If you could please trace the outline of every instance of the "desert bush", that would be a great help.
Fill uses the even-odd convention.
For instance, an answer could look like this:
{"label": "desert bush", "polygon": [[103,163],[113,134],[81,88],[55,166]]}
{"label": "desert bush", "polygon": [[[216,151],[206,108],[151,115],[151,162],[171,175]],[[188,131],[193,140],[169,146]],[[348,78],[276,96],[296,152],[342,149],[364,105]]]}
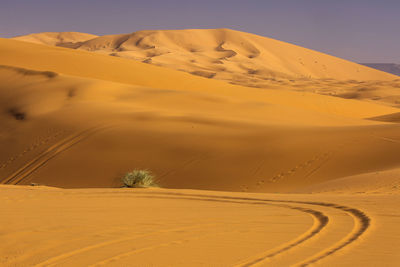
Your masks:
{"label": "desert bush", "polygon": [[135,188],[139,188],[156,187],[158,186],[155,181],[154,175],[149,171],[147,170],[136,170],[126,173],[122,179],[123,185],[124,187]]}

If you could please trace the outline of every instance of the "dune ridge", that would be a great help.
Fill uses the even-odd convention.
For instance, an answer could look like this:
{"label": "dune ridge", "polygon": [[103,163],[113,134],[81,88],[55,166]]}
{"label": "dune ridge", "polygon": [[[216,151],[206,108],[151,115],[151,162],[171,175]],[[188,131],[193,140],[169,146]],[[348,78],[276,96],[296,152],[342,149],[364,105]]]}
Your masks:
{"label": "dune ridge", "polygon": [[13,39],[21,41],[47,45],[57,46],[69,48],[77,48],[85,42],[91,39],[98,37],[97,35],[90,34],[86,33],[74,32],[42,32],[44,33],[32,34],[25,35],[14,37]]}
{"label": "dune ridge", "polygon": [[[302,91],[347,98],[376,102],[400,108],[400,96],[398,92],[400,85],[399,77],[348,61],[291,44],[261,36],[227,29],[208,29],[206,30],[182,30],[142,31],[126,34],[99,36],[81,42],[75,49],[95,52],[116,57],[120,57],[182,71],[202,77],[227,81],[234,84],[259,88]],[[48,38],[48,33],[38,33],[35,42],[43,35]],[[29,41],[32,37],[18,37],[18,40]],[[51,43],[58,43],[57,39]],[[57,37],[57,32],[52,35]]]}
{"label": "dune ridge", "polygon": [[[394,80],[395,76],[371,69],[348,61],[277,40],[252,34],[226,29],[208,29],[206,30],[176,30],[154,31],[142,31],[126,34],[99,36],[92,36],[84,34],[81,38],[77,33],[73,33],[74,39],[84,40],[77,48],[83,50],[94,51],[120,57],[148,60],[153,63],[174,68],[180,68],[185,69],[189,72],[202,71],[212,71],[214,67],[217,76],[225,72],[234,72],[238,74],[255,74],[259,73],[266,78],[324,78],[366,80]],[[51,33],[40,33],[14,38],[18,40],[29,41],[28,37],[40,40],[44,36],[60,40],[60,36],[68,35],[72,33]],[[57,44],[55,41],[51,42],[42,41],[43,44]],[[195,68],[198,60],[201,68]],[[62,42],[71,42],[69,38]],[[224,70],[217,69],[223,65]]]}

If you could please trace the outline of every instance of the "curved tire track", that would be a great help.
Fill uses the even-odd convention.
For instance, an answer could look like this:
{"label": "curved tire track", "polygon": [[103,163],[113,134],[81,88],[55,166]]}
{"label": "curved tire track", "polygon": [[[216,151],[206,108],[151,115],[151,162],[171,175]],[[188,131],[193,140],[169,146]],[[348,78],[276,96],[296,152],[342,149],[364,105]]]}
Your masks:
{"label": "curved tire track", "polygon": [[[233,197],[228,199],[224,199],[219,197],[198,195],[188,195],[184,194],[177,196],[158,196],[150,195],[148,196],[144,195],[139,197],[153,198],[178,199],[182,199],[198,201],[206,201],[230,203],[245,204],[276,206],[295,210],[306,213],[312,217],[314,222],[312,227],[306,232],[296,239],[285,244],[278,249],[271,252],[267,255],[264,255],[251,260],[251,263],[255,262],[259,262],[267,258],[271,258],[283,253],[301,244],[317,235],[328,223],[329,219],[326,215],[319,211],[311,209],[286,204],[276,203],[268,203],[264,201],[260,201],[257,199],[242,199]],[[141,236],[130,237],[117,239],[95,244],[59,255],[56,256],[36,265],[36,267],[51,266],[56,265],[58,262],[91,250],[135,239],[140,237],[165,232],[161,230],[153,233],[145,234]],[[102,260],[89,266],[96,266],[101,265],[135,254],[152,249],[169,245],[175,244],[176,241],[172,241],[164,244],[157,245],[136,249],[116,255]],[[250,265],[239,265],[242,266],[252,266]]]}
{"label": "curved tire track", "polygon": [[[353,218],[354,224],[352,231],[344,238],[340,241],[295,265],[301,267],[316,263],[327,257],[332,255],[358,240],[367,230],[371,224],[371,220],[366,213],[358,209],[353,208],[332,203],[306,201],[284,200],[243,197],[236,197],[194,194],[159,192],[135,192],[135,194],[140,194],[147,195],[146,197],[160,197],[155,195],[163,195],[168,199],[174,196],[180,199],[227,202],[233,203],[248,204],[271,205],[284,207],[299,210],[308,213],[317,221],[311,229],[298,238],[283,245],[280,248],[269,250],[260,255],[255,256],[234,266],[254,266],[262,263],[272,258],[300,245],[306,241],[318,235],[322,229],[326,226],[329,220],[322,212],[311,209],[289,205],[292,204],[298,204],[315,206],[319,206],[337,209],[348,214]],[[125,255],[129,256],[138,253],[142,251],[142,249],[138,249],[130,252],[126,252],[98,262],[99,264],[116,260]],[[159,247],[160,246],[143,247],[143,251]],[[93,266],[97,266],[96,262]],[[175,242],[169,242],[172,244]]]}
{"label": "curved tire track", "polygon": [[[312,257],[308,259],[297,265],[300,267],[304,267],[317,262],[333,254],[354,242],[362,236],[370,225],[371,223],[371,219],[365,213],[360,210],[353,208],[338,205],[333,207],[342,210],[346,212],[352,216],[355,222],[355,226],[350,234],[342,240],[331,247]],[[329,203],[324,203],[325,205]]]}
{"label": "curved tire track", "polygon": [[[353,243],[357,240],[367,231],[371,224],[371,218],[364,212],[358,209],[333,203],[319,202],[306,201],[284,200],[268,199],[245,197],[240,197],[218,196],[208,195],[192,194],[160,192],[155,192],[152,194],[157,194],[181,196],[209,197],[220,199],[230,199],[265,202],[276,203],[301,204],[307,205],[327,207],[333,208],[349,214],[353,219],[354,223],[353,230],[345,238],[326,249],[296,265],[303,267],[313,264],[327,257],[332,255]],[[258,259],[238,266],[250,266],[258,264],[267,259],[269,254],[265,256]]]}
{"label": "curved tire track", "polygon": [[[183,197],[189,197],[193,200],[230,202],[245,204],[255,204],[280,206],[305,212],[311,215],[317,223],[306,233],[275,251],[267,251],[264,255],[259,255],[237,266],[252,266],[260,263],[275,256],[283,253],[301,244],[315,236],[326,226],[329,220],[322,212],[316,210],[290,205],[293,204],[298,204],[328,207],[340,210],[352,216],[355,223],[352,232],[342,240],[334,244],[330,247],[320,252],[298,264],[298,266],[308,266],[336,253],[360,238],[367,230],[371,223],[371,219],[361,210],[332,203],[306,201],[284,200],[243,197],[218,196],[214,195],[192,194],[165,192],[158,192],[144,193],[135,192],[136,194],[159,195]],[[2,180],[0,183],[11,184],[18,184],[35,171],[46,164],[50,160],[54,157],[97,132],[108,127],[103,126],[90,128],[62,140],[53,145],[9,176]],[[82,249],[73,253],[68,253],[62,257],[60,255],[44,262],[50,263],[62,259],[81,253]],[[47,266],[43,263],[36,266]],[[93,245],[94,249],[98,245]]]}

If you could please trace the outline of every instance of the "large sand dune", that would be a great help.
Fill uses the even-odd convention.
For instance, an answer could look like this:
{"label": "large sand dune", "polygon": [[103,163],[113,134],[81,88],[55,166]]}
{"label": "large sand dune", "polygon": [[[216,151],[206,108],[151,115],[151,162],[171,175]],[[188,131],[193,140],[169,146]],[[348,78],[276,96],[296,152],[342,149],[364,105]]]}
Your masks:
{"label": "large sand dune", "polygon": [[[84,51],[83,46],[110,37],[110,47],[117,38],[122,45],[133,43],[133,35],[95,38],[85,42],[78,33],[65,42],[80,43],[80,49],[68,49],[52,34],[46,45],[0,38],[0,184],[0,217],[0,266],[121,266],[144,265],[167,266],[307,266],[313,264],[324,266],[396,266],[400,259],[397,252],[399,245],[398,223],[400,147],[399,109],[351,97],[341,98],[278,86],[271,82],[268,89],[242,86],[203,77],[122,57]],[[360,80],[374,75],[374,83],[391,84],[392,76],[366,68],[361,72],[353,71],[358,65],[290,45],[281,44],[297,52],[334,62],[337,86],[348,86],[346,70]],[[255,51],[248,45],[240,51],[240,40],[250,42],[255,46],[259,37],[245,34],[237,39],[234,31],[216,30],[212,39],[209,31],[187,31],[192,37],[206,40],[239,40],[225,43],[213,52],[218,56],[224,54],[228,61]],[[152,170],[163,189],[119,189],[124,173],[135,168]],[[281,66],[283,76],[300,72],[322,75],[319,69],[292,66],[288,56],[274,62],[274,66]],[[167,34],[158,32],[163,36],[180,51],[190,48]],[[37,187],[15,186],[32,184],[68,188],[104,187],[102,189],[64,189],[41,186]],[[396,90],[392,88],[381,91],[396,100]],[[153,37],[137,44],[142,50],[153,49],[145,46]],[[173,59],[185,61],[186,53],[174,54]],[[271,49],[278,49],[272,45],[282,43],[271,40]],[[246,55],[248,60],[258,58],[253,54]],[[198,189],[216,190],[220,192],[205,192]],[[248,193],[231,193],[227,191],[242,191]]]}
{"label": "large sand dune", "polygon": [[[73,35],[75,40],[85,40],[78,48],[82,50],[94,51],[120,57],[139,59],[176,69],[180,68],[190,72],[201,74],[202,70],[210,75],[226,75],[230,73],[245,74],[257,74],[270,78],[324,78],[364,80],[394,80],[395,76],[331,56],[280,41],[243,32],[226,29],[213,29],[211,30],[179,30],[157,31],[140,31],[129,34],[94,36],[90,40],[88,35],[81,36],[76,33],[52,33],[55,41],[43,41],[42,44],[60,44],[60,35]],[[17,40],[29,41],[33,40],[50,39],[50,33],[40,33],[32,35],[17,37]],[[69,37],[64,42],[71,42]]]}
{"label": "large sand dune", "polygon": [[[210,30],[179,30],[157,31],[142,31],[129,34],[110,35],[91,38],[71,47],[73,48],[114,56],[126,58],[166,67],[205,77],[227,81],[231,83],[259,88],[289,89],[297,91],[304,91],[347,98],[378,102],[393,106],[400,107],[400,81],[399,77],[328,55],[276,40],[247,33],[226,29],[214,29]],[[20,40],[39,43],[38,40],[43,40],[42,44],[52,44],[68,47],[71,43],[69,39],[64,42],[59,41],[58,35],[68,35],[72,33],[39,33],[16,38]],[[53,36],[53,41],[49,41],[49,35]]]}
{"label": "large sand dune", "polygon": [[[365,119],[397,113],[397,109],[369,103],[314,94],[280,90],[262,90],[232,85],[129,60],[62,48],[49,47],[10,40],[2,40],[0,47],[9,52],[2,59],[2,63],[19,67],[4,66],[0,68],[2,83],[2,145],[2,183],[25,184],[32,182],[69,187],[119,186],[119,176],[133,168],[147,168],[156,173],[163,187],[212,189],[240,191],[286,191],[336,178],[395,167],[399,164],[399,144],[386,140],[399,138],[398,125]],[[28,69],[34,67],[40,71]]]}

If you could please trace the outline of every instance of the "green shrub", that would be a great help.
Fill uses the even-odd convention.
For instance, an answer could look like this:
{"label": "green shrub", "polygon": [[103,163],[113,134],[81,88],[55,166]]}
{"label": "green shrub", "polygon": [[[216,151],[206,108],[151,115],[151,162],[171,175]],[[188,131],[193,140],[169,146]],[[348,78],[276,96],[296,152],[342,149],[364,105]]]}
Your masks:
{"label": "green shrub", "polygon": [[123,185],[124,187],[135,188],[139,188],[156,187],[158,186],[155,181],[154,177],[150,171],[146,170],[136,170],[136,169],[131,172],[126,173],[124,177],[122,179]]}

